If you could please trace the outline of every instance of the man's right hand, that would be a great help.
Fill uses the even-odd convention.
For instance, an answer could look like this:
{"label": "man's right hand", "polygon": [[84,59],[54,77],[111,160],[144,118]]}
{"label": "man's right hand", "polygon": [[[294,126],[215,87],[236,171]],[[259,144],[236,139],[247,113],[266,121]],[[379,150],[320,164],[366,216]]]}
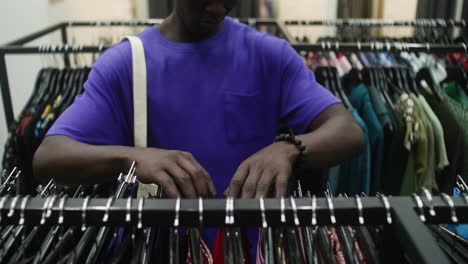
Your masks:
{"label": "man's right hand", "polygon": [[154,183],[158,185],[165,191],[167,195],[173,198],[179,197],[193,199],[200,197],[207,198],[211,198],[217,196],[215,187],[209,174],[196,160],[191,153],[179,151],[156,149],[148,148],[146,149],[137,149],[132,153],[132,157],[136,162],[136,173],[138,180],[144,183]]}

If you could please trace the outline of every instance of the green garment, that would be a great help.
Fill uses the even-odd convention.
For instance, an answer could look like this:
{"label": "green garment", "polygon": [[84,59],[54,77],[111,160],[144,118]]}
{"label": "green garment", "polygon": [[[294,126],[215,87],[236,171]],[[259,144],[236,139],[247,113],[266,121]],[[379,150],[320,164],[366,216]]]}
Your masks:
{"label": "green garment", "polygon": [[[448,160],[450,164],[441,171],[437,173],[437,180],[440,192],[452,193],[455,185],[457,176],[460,172],[461,164],[463,163],[464,149],[464,136],[462,126],[453,113],[447,100],[440,100],[434,95],[429,87],[426,82],[426,84],[422,86],[421,92],[429,104],[431,108],[440,120],[444,130],[444,139],[447,151]],[[423,80],[421,84],[425,83]]]}
{"label": "green garment", "polygon": [[443,89],[448,96],[463,106],[463,107],[468,108],[468,97],[462,88],[455,82],[450,82],[443,85]]}
{"label": "green garment", "polygon": [[382,165],[381,182],[383,192],[387,195],[399,195],[408,156],[408,152],[404,147],[403,143],[404,139],[405,128],[402,113],[397,109],[393,109],[385,99],[380,91],[374,87],[370,87],[368,88],[372,104],[384,130],[384,156]]}
{"label": "green garment", "polygon": [[399,107],[401,112],[403,112],[406,123],[406,129],[404,145],[409,152],[408,161],[403,178],[401,189],[400,195],[409,195],[413,193],[417,190],[417,186],[422,182],[427,170],[427,163],[429,151],[428,138],[425,124],[422,122],[421,114],[414,101],[408,94],[402,93],[396,100],[396,105]]}
{"label": "green garment", "polygon": [[422,123],[424,124],[427,132],[428,146],[428,151],[426,159],[426,169],[421,178],[417,180],[415,193],[423,187],[424,187],[430,190],[438,191],[435,172],[436,166],[435,135],[435,131],[428,115],[425,111],[418,97],[414,94],[410,94],[410,97],[414,100],[415,104],[415,108],[417,108],[421,118]]}
{"label": "green garment", "polygon": [[450,164],[447,155],[447,151],[444,139],[444,131],[441,122],[432,109],[429,105],[426,99],[421,95],[419,95],[418,98],[424,110],[428,116],[431,122],[434,129],[435,142],[436,152],[436,167],[438,171],[443,169]]}
{"label": "green garment", "polygon": [[446,93],[446,89],[442,89],[443,91],[442,93],[445,100],[449,106],[451,111],[461,126],[462,127],[464,142],[463,148],[464,152],[461,166],[459,171],[464,180],[467,181],[468,179],[468,121],[468,106],[464,106],[462,103],[451,97]]}

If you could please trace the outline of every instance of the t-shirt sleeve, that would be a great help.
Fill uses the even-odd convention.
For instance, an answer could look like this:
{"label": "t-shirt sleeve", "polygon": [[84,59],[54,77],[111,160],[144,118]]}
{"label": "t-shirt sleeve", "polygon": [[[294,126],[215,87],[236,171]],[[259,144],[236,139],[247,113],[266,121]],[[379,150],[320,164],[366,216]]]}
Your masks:
{"label": "t-shirt sleeve", "polygon": [[128,116],[125,114],[128,107],[128,101],[131,100],[131,94],[125,94],[125,89],[130,81],[129,77],[132,69],[126,66],[130,63],[131,68],[131,55],[126,51],[130,49],[128,43],[120,43],[106,51],[97,61],[93,66],[88,78],[84,86],[84,93],[77,97],[72,105],[65,111],[60,116],[48,132],[46,136],[55,135],[63,135],[68,136],[78,141],[90,144],[101,145],[131,145],[128,122]]}
{"label": "t-shirt sleeve", "polygon": [[307,130],[311,123],[320,113],[333,104],[341,103],[341,101],[316,81],[314,73],[307,67],[301,57],[288,43],[284,42],[282,50],[281,67],[281,86],[280,119],[282,123],[287,125],[293,129],[296,134],[304,134]]}

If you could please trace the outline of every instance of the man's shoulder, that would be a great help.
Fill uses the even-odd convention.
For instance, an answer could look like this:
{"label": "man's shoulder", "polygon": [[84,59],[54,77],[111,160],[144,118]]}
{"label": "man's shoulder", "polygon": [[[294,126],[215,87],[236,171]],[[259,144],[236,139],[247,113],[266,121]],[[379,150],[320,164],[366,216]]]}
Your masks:
{"label": "man's shoulder", "polygon": [[281,38],[277,37],[265,32],[262,32],[248,25],[238,22],[233,21],[233,25],[234,30],[234,35],[238,38],[242,39],[241,43],[250,47],[254,49],[255,53],[263,55],[269,57],[274,57],[279,58],[284,53],[284,49],[289,45],[287,41]]}
{"label": "man's shoulder", "polygon": [[256,41],[261,41],[262,43],[271,45],[276,46],[284,44],[286,42],[284,39],[277,37],[265,32],[260,31],[250,26],[237,21],[231,18],[226,18],[232,21],[232,24],[235,32],[243,35],[247,40]]}

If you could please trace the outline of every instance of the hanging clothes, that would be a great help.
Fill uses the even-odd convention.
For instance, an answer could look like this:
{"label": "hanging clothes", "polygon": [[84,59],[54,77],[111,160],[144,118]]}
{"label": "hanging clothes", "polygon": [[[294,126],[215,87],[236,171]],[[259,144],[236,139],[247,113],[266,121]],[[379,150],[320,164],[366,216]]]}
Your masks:
{"label": "hanging clothes", "polygon": [[347,92],[348,97],[352,104],[357,110],[364,121],[368,129],[369,140],[371,151],[371,164],[370,181],[365,183],[369,188],[365,187],[365,193],[374,194],[380,190],[381,173],[384,151],[383,147],[384,143],[384,134],[382,126],[376,114],[372,105],[369,93],[363,83],[357,86],[344,88]]}

